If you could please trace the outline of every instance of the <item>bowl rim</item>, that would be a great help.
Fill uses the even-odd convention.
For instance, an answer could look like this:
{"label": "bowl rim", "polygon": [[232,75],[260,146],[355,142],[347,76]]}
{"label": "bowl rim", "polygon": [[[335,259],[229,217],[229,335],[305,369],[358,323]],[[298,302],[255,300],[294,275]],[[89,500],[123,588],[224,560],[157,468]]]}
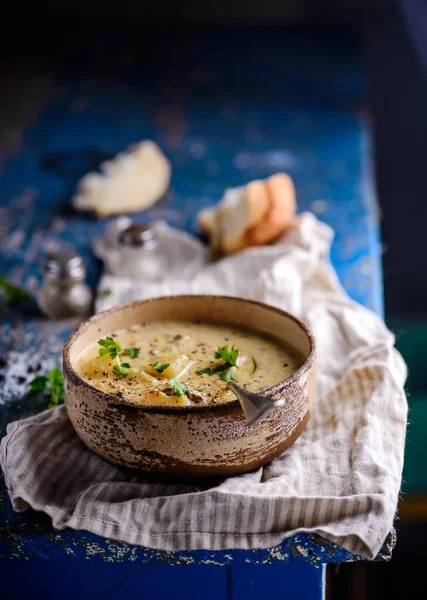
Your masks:
{"label": "bowl rim", "polygon": [[[86,382],[77,372],[72,365],[70,359],[70,349],[77,338],[106,315],[115,313],[132,306],[148,304],[152,302],[171,301],[175,299],[192,298],[224,300],[231,300],[253,305],[276,312],[285,317],[294,321],[305,333],[310,343],[310,351],[304,363],[289,377],[259,392],[268,396],[273,396],[277,393],[292,387],[302,374],[310,370],[315,360],[316,346],[314,335],[306,323],[291,313],[277,307],[255,300],[225,295],[203,294],[179,294],[181,295],[160,296],[137,300],[127,303],[118,305],[93,315],[79,325],[77,329],[70,335],[65,344],[63,351],[63,371],[67,378],[83,389],[87,389],[89,393],[120,407],[149,413],[188,414],[203,412],[214,412],[234,409],[240,407],[240,403],[238,399],[218,404],[180,406],[160,405],[141,405],[121,399],[114,395],[102,391]],[[257,331],[254,327],[253,331]]]}

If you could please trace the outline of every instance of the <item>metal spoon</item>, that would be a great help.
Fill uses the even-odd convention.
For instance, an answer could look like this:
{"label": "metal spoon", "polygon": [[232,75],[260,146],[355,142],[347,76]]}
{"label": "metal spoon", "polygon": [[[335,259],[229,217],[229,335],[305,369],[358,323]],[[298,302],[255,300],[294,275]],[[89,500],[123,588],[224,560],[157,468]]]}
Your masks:
{"label": "metal spoon", "polygon": [[251,392],[231,380],[228,384],[229,389],[231,389],[237,397],[240,403],[246,418],[246,424],[251,425],[259,421],[272,411],[284,405],[286,400],[282,399],[274,399]]}

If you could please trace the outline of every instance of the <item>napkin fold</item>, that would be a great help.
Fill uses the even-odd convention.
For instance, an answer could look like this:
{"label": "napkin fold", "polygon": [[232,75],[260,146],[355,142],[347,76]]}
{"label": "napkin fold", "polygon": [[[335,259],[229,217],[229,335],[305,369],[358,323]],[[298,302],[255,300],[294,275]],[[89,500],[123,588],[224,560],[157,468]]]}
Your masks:
{"label": "napkin fold", "polygon": [[[407,415],[407,405],[404,389],[407,368],[394,346],[394,338],[377,315],[349,299],[340,284],[328,258],[333,231],[307,212],[299,217],[294,228],[273,246],[248,249],[239,254],[209,263],[206,248],[192,237],[160,222],[153,225],[165,271],[161,280],[146,278],[147,270],[141,267],[144,256],[135,255],[131,274],[125,272],[112,230],[94,247],[99,256],[109,257],[99,290],[111,289],[111,295],[98,295],[97,311],[134,299],[181,293],[210,293],[231,295],[260,300],[290,311],[307,322],[316,336],[318,353],[318,392],[314,411],[305,433],[281,456],[257,471],[204,486],[153,483],[110,464],[88,450],[74,433],[64,406],[9,425],[0,447],[0,461],[15,511],[30,507],[47,512],[56,528],[84,529],[103,536],[167,551],[200,549],[271,548],[298,531],[315,532],[352,552],[374,559],[392,527],[400,489]],[[115,222],[116,231],[127,223]]]}

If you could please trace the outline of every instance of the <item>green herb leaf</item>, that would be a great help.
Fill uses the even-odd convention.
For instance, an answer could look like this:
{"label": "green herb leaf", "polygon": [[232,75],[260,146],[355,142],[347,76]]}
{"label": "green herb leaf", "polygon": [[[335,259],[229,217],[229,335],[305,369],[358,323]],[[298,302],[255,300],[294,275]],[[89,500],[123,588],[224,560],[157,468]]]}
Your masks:
{"label": "green herb leaf", "polygon": [[211,376],[215,374],[220,373],[225,370],[231,366],[227,363],[225,363],[215,367],[211,367],[196,371],[198,375],[199,374],[203,375],[203,374]]}
{"label": "green herb leaf", "polygon": [[122,379],[128,375],[128,370],[131,366],[127,363],[122,364],[124,365],[114,365],[113,369],[113,373],[118,379]]}
{"label": "green herb leaf", "polygon": [[138,358],[140,354],[140,348],[136,348],[133,347],[125,349],[123,354],[127,355],[133,359],[134,358]]}
{"label": "green herb leaf", "polygon": [[102,290],[101,295],[104,297],[110,296],[112,294],[112,290],[108,288],[104,288],[106,289]]}
{"label": "green herb leaf", "polygon": [[199,392],[203,392],[206,388],[206,386],[204,387],[195,388],[195,390]]}
{"label": "green herb leaf", "polygon": [[64,389],[62,372],[57,368],[55,368],[50,371],[48,375],[48,379],[50,384],[50,401],[47,408],[51,408],[60,404],[64,404]]}
{"label": "green herb leaf", "polygon": [[155,370],[159,373],[161,373],[170,366],[170,363],[161,363],[157,361],[157,362],[152,365]]}
{"label": "green herb leaf", "polygon": [[230,350],[227,346],[219,347],[215,354],[215,358],[219,358],[224,360],[224,363],[216,366],[207,368],[197,371],[197,374],[203,374],[211,376],[215,374],[219,374],[221,380],[227,383],[232,380],[236,380],[236,378],[231,370],[233,367],[238,368],[237,361],[239,350],[235,348],[234,343]]}
{"label": "green herb leaf", "polygon": [[122,391],[120,391],[116,392],[116,394],[117,396],[122,398],[126,398],[127,394],[126,393]]}
{"label": "green herb leaf", "polygon": [[227,383],[230,381],[236,381],[236,378],[232,372],[231,367],[221,373],[220,375],[220,379],[225,382]]}
{"label": "green herb leaf", "polygon": [[43,393],[49,394],[49,402],[46,408],[52,408],[64,403],[64,389],[62,372],[58,368],[54,368],[49,372],[47,376],[43,375],[39,375],[29,382],[30,392],[28,392],[32,395]]}
{"label": "green herb leaf", "polygon": [[168,380],[168,384],[173,388],[175,395],[180,397],[184,395],[188,392],[189,388],[188,386],[180,382],[175,378],[171,378],[173,379]]}
{"label": "green herb leaf", "polygon": [[41,375],[37,375],[33,380],[29,382],[29,386],[30,390],[29,393],[30,395],[34,395],[38,394],[47,390],[48,378],[47,376]]}
{"label": "green herb leaf", "polygon": [[106,339],[101,339],[97,342],[101,347],[99,350],[99,356],[103,356],[109,353],[112,359],[118,357],[121,350],[120,346],[111,336],[106,336]]}
{"label": "green herb leaf", "polygon": [[237,360],[239,352],[234,345],[229,350],[228,346],[219,347],[215,354],[215,358],[219,358],[230,364],[232,366],[237,367]]}
{"label": "green herb leaf", "polygon": [[1,274],[0,277],[0,287],[7,302],[21,302],[29,300],[32,296],[30,294],[21,288],[9,282],[5,275]]}

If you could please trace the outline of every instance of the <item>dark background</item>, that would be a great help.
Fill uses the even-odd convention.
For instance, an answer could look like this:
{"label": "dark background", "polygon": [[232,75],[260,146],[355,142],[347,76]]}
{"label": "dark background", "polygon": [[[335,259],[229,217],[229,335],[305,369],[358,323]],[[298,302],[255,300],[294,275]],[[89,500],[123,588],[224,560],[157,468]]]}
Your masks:
{"label": "dark background", "polygon": [[[119,3],[77,0],[71,3],[50,1],[38,3],[34,15],[17,4],[9,4],[1,26],[3,49],[1,55],[2,91],[0,101],[0,130],[2,126],[2,114],[10,115],[11,106],[16,112],[15,99],[22,89],[13,90],[14,73],[19,69],[27,71],[29,79],[51,72],[60,58],[70,51],[69,42],[76,34],[89,40],[95,28],[121,27],[143,52],[156,52],[151,40],[158,31],[158,44],[164,43],[169,28],[184,28],[267,25],[282,28],[284,37],[289,28],[336,29],[344,30],[360,44],[367,81],[366,101],[371,113],[378,197],[382,211],[382,227],[384,246],[384,275],[386,310],[388,315],[423,314],[427,306],[427,270],[424,245],[427,208],[425,188],[427,145],[427,3],[423,0],[265,0],[261,2],[238,0],[218,0],[214,3],[192,1],[157,0],[136,2],[123,0]],[[0,137],[0,144],[14,143]],[[103,67],[108,69],[108,56]],[[144,48],[145,38],[150,40]],[[24,112],[31,107],[21,107]]]}

